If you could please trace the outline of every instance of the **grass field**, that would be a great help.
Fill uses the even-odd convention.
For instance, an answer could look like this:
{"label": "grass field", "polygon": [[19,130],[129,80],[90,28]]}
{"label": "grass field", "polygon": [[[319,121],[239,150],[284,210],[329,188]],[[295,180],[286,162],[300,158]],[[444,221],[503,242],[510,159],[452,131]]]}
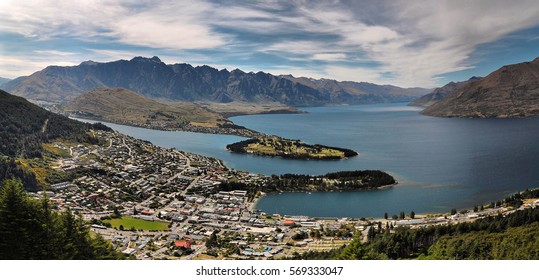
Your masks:
{"label": "grass field", "polygon": [[251,153],[272,156],[276,156],[287,154],[291,155],[304,156],[310,158],[320,158],[320,159],[336,157],[337,158],[345,158],[344,152],[333,149],[312,145],[310,145],[296,141],[271,137],[266,138],[262,138],[258,143],[249,144],[246,148],[246,152]]}
{"label": "grass field", "polygon": [[109,222],[113,228],[120,228],[121,224],[125,230],[129,230],[133,227],[137,230],[157,230],[161,231],[168,230],[168,223],[164,222],[156,221],[147,221],[130,217],[124,217],[117,219],[105,220],[105,222]]}

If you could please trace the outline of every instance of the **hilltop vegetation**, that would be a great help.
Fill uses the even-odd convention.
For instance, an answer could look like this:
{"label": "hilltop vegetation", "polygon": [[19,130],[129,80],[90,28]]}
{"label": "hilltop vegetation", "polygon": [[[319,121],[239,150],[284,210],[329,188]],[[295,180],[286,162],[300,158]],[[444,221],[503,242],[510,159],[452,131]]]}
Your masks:
{"label": "hilltop vegetation", "polygon": [[35,105],[20,97],[17,97],[0,90],[0,155],[12,157],[22,157],[31,158],[42,157],[43,149],[42,144],[58,138],[80,142],[89,142],[91,143],[97,141],[87,132],[91,129],[106,130],[111,129],[101,124],[88,124],[75,121],[63,116],[49,112]]}
{"label": "hilltop vegetation", "polygon": [[317,144],[313,145],[306,144],[298,140],[294,140],[286,139],[274,136],[267,136],[269,137],[254,138],[227,145],[226,148],[231,151],[237,153],[250,154],[262,156],[280,157],[294,159],[342,159],[358,155],[357,152],[348,149],[326,146]]}

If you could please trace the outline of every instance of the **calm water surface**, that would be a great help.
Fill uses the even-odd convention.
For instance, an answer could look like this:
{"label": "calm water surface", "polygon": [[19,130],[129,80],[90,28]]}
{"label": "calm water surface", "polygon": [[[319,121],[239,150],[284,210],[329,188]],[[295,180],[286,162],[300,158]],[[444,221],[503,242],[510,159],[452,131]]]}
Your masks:
{"label": "calm water surface", "polygon": [[263,132],[308,142],[354,149],[361,155],[347,160],[327,161],[303,161],[232,154],[225,150],[226,144],[241,140],[241,137],[183,132],[167,132],[109,124],[114,129],[137,138],[148,140],[157,145],[176,148],[222,159],[229,167],[265,174],[302,173],[315,175],[335,171],[365,169],[380,169],[392,174],[400,183],[389,189],[361,192],[304,193],[269,194],[258,202],[257,208],[268,213],[292,214],[325,217],[380,217],[385,211],[392,215],[401,211],[421,213],[447,211],[452,208],[462,208],[499,199],[510,193],[539,186],[539,118],[515,119],[450,119],[421,116],[416,107],[408,107],[403,104],[349,106],[301,108],[310,114],[241,116],[232,118],[235,123]]}

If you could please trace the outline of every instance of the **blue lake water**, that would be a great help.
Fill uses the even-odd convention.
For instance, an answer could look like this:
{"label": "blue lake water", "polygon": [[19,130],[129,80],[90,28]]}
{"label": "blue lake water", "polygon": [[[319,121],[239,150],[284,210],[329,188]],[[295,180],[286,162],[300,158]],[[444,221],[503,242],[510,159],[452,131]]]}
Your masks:
{"label": "blue lake water", "polygon": [[448,211],[452,208],[462,208],[493,201],[520,190],[539,186],[539,118],[513,119],[453,119],[429,117],[418,114],[419,108],[406,106],[402,104],[378,104],[370,105],[301,108],[310,114],[290,114],[242,116],[231,118],[236,123],[262,132],[313,143],[350,148],[361,154],[351,159],[332,161],[304,161],[233,154],[225,150],[225,145],[243,139],[239,137],[182,132],[166,132],[109,124],[114,129],[137,138],[147,140],[164,147],[172,147],[221,159],[230,167],[265,174],[302,173],[313,175],[342,170],[375,169],[385,170],[399,180],[398,186],[382,190],[355,192],[269,194],[259,201],[257,208],[265,212],[326,217],[380,217],[385,211],[392,215],[401,211],[421,213]]}

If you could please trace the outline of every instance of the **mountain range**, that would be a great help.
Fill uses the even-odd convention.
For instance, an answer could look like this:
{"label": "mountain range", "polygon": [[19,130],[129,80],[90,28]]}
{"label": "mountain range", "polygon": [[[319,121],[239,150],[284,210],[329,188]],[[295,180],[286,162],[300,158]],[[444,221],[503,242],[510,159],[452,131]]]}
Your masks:
{"label": "mountain range", "polygon": [[532,61],[504,66],[481,79],[466,82],[441,100],[429,106],[422,111],[422,114],[431,116],[448,117],[468,117],[491,118],[525,117],[539,115],[539,57]]}
{"label": "mountain range", "polygon": [[483,78],[474,76],[468,80],[459,82],[451,82],[443,86],[444,87],[437,88],[430,93],[408,104],[411,106],[427,107],[442,100],[446,97],[457,91],[466,85],[474,81],[482,79]]}
{"label": "mountain range", "polygon": [[167,65],[157,57],[148,58],[136,57],[130,60],[122,60],[104,63],[87,61],[75,66],[50,66],[29,76],[17,78],[3,85],[2,88],[27,99],[63,103],[73,99],[77,96],[94,89],[102,87],[121,87],[142,94],[146,97],[193,102],[203,101],[225,103],[232,102],[263,103],[276,102],[290,106],[306,106],[411,101],[431,91],[419,88],[405,89],[392,86],[383,86],[365,83],[347,82],[339,82],[331,80],[317,80],[287,76],[277,76],[262,72],[244,72],[238,69],[230,71],[224,69],[220,70],[207,66],[194,66],[184,63]]}

